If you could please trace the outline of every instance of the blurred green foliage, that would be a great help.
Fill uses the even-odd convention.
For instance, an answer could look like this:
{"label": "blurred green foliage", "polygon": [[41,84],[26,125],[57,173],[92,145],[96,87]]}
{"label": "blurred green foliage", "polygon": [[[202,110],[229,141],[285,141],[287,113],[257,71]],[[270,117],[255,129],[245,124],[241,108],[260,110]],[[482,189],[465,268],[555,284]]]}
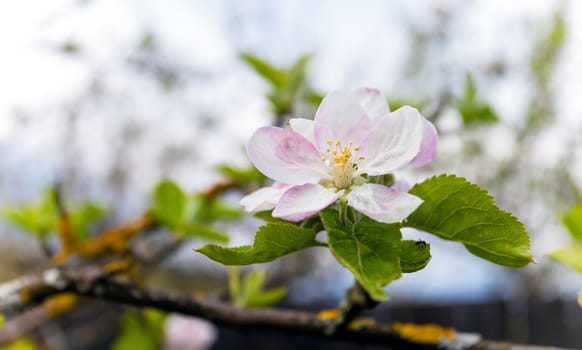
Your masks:
{"label": "blurred green foliage", "polygon": [[251,270],[244,279],[241,279],[239,270],[235,267],[229,267],[229,290],[233,304],[239,307],[246,308],[258,308],[267,307],[277,303],[286,295],[286,288],[280,287],[264,290],[268,275],[267,271],[263,270]]}
{"label": "blurred green foliage", "polygon": [[207,208],[200,196],[187,196],[184,192],[175,182],[168,180],[163,180],[154,189],[152,204],[149,209],[149,214],[153,216],[156,221],[176,234],[183,237],[196,237],[226,243],[229,241],[228,235],[214,228],[205,221],[200,220],[200,212],[205,212],[206,217],[211,221],[219,218],[224,220],[223,209],[214,207],[215,211],[212,213],[217,215],[209,215]]}
{"label": "blurred green foliage", "polygon": [[562,219],[565,226],[572,237],[576,241],[573,245],[557,249],[549,253],[548,257],[569,267],[582,274],[582,204],[579,204],[562,215]]}
{"label": "blurred green foliage", "polygon": [[236,183],[241,184],[257,183],[259,186],[264,184],[267,180],[266,176],[253,166],[247,167],[238,167],[226,164],[222,164],[216,168],[218,172],[231,180]]}
{"label": "blurred green foliage", "polygon": [[9,207],[4,208],[3,215],[10,221],[21,228],[28,233],[35,235],[39,237],[44,237],[56,231],[58,217],[55,200],[54,187],[44,189],[40,202],[33,204]]}
{"label": "blurred green foliage", "polygon": [[563,223],[566,227],[571,235],[578,243],[582,244],[582,204],[578,204],[578,205],[563,214],[562,219]]}
{"label": "blurred green foliage", "polygon": [[471,74],[467,73],[465,77],[465,83],[464,94],[459,98],[454,103],[461,115],[465,125],[473,125],[490,122],[495,122],[499,120],[498,116],[489,104],[478,98],[476,84]]}
{"label": "blurred green foliage", "polygon": [[163,333],[166,314],[157,310],[149,308],[145,308],[139,312],[133,311],[126,312],[121,319],[121,329],[111,347],[112,350],[132,350],[136,349],[143,350],[153,350],[160,349],[163,344]]}
{"label": "blurred green foliage", "polygon": [[[56,204],[55,189],[51,186],[44,190],[40,201],[37,203],[18,206],[12,206],[4,208],[3,214],[9,221],[18,226],[26,232],[42,239],[57,232],[58,214]],[[94,202],[84,202],[77,206],[69,214],[76,240],[82,241],[87,239],[91,233],[91,228],[94,223],[103,218],[106,212],[104,207]]]}
{"label": "blurred green foliage", "polygon": [[297,102],[302,102],[311,104],[317,106],[324,97],[315,91],[309,86],[306,73],[308,65],[314,56],[310,55],[304,55],[298,58],[296,62],[288,68],[280,68],[257,56],[247,53],[241,53],[240,58],[251,67],[263,78],[271,85],[271,89],[267,97],[276,115],[280,116],[292,113],[294,107]]}
{"label": "blurred green foliage", "polygon": [[567,29],[562,12],[562,10],[555,15],[551,26],[548,32],[541,36],[537,43],[534,46],[530,62],[530,67],[536,86],[535,96],[533,98],[528,113],[526,127],[525,131],[537,128],[551,120],[555,115],[554,110],[552,94],[548,84],[554,72],[558,58],[566,39],[567,33]]}
{"label": "blurred green foliage", "polygon": [[566,24],[561,13],[557,13],[554,17],[550,30],[535,44],[530,62],[530,66],[534,76],[540,86],[546,85],[550,78],[561,48],[565,41],[567,32],[566,28]]}

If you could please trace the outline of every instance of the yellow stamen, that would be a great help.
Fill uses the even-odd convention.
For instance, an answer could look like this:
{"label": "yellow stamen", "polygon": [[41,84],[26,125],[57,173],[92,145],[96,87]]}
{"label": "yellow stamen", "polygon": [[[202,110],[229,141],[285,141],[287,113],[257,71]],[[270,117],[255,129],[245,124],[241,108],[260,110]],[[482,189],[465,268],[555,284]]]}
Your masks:
{"label": "yellow stamen", "polygon": [[359,148],[361,147],[358,146],[354,147],[355,152],[356,151],[359,151],[361,149]]}
{"label": "yellow stamen", "polygon": [[333,143],[333,141],[331,140],[327,140],[327,142],[325,142],[329,145],[332,145]]}
{"label": "yellow stamen", "polygon": [[366,158],[363,156],[358,156],[358,160],[363,160]]}
{"label": "yellow stamen", "polygon": [[326,161],[328,159],[325,157],[321,157],[322,162],[323,161]]}

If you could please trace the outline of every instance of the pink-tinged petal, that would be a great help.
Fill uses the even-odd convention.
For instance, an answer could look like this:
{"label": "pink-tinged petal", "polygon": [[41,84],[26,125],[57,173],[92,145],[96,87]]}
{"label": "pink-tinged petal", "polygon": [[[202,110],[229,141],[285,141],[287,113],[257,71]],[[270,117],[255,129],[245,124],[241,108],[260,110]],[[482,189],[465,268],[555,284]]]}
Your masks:
{"label": "pink-tinged petal", "polygon": [[314,132],[314,124],[313,120],[302,118],[293,118],[288,121],[291,130],[300,134],[310,141],[311,143],[315,145]]}
{"label": "pink-tinged petal", "polygon": [[261,211],[274,209],[276,205],[281,197],[290,186],[285,184],[276,183],[272,186],[262,188],[244,197],[240,200],[240,204],[243,206],[245,211],[248,212],[253,213]]}
{"label": "pink-tinged petal", "polygon": [[378,120],[379,118],[386,117],[390,112],[390,110],[385,97],[380,90],[373,88],[368,88],[364,87],[358,89],[353,92],[353,94],[362,107],[373,124],[375,120]]}
{"label": "pink-tinged petal", "polygon": [[321,161],[321,157],[314,145],[304,137],[297,133],[290,130],[271,126],[267,126],[258,129],[253,135],[247,145],[247,153],[250,159],[257,168],[265,175],[279,182],[295,185],[307,183],[316,183],[329,176],[325,164]]}
{"label": "pink-tinged petal", "polygon": [[353,95],[335,91],[326,96],[318,108],[314,121],[314,133],[316,144],[321,153],[325,153],[325,149],[329,147],[327,140],[340,141],[345,145],[351,141],[356,145],[360,145],[370,131],[370,121],[364,110]]}
{"label": "pink-tinged petal", "polygon": [[358,173],[366,173],[370,175],[380,175],[390,173],[403,167],[411,162],[419,152],[424,132],[424,119],[416,109],[408,106],[404,106],[378,121],[362,145],[359,154],[365,158],[357,163],[359,166]]}
{"label": "pink-tinged petal", "polygon": [[335,202],[338,198],[342,196],[344,192],[343,190],[336,192],[331,188],[326,188],[320,185],[314,184],[306,184],[295,186],[287,190],[281,198],[271,216],[290,221],[300,221],[313,215]]}
{"label": "pink-tinged petal", "polygon": [[353,187],[351,192],[346,197],[349,205],[358,211],[377,221],[385,223],[392,223],[399,222],[405,219],[416,210],[423,200],[411,194],[397,190],[397,189],[377,184],[364,184],[364,185]]}
{"label": "pink-tinged petal", "polygon": [[423,138],[421,144],[419,153],[416,156],[410,163],[409,166],[414,168],[421,167],[428,164],[432,162],[436,156],[438,139],[438,134],[436,129],[434,125],[428,120],[423,118],[424,122],[424,127]]}

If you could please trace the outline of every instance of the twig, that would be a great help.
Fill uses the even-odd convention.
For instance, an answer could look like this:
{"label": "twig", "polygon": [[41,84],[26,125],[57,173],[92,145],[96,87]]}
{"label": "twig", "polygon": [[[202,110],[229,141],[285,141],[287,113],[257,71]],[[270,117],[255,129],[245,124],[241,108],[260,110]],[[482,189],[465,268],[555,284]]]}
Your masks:
{"label": "twig", "polygon": [[351,288],[346,291],[345,297],[342,301],[339,306],[337,315],[329,325],[325,332],[328,334],[332,334],[340,330],[344,329],[362,312],[373,308],[379,304],[377,301],[373,300],[357,281]]}
{"label": "twig", "polygon": [[[61,248],[57,256],[67,256],[76,250],[77,246],[70,217],[65,205],[62,192],[62,183],[57,183],[54,187],[54,199],[58,215],[58,224],[57,229],[61,242]],[[61,261],[57,258],[54,262],[58,265],[65,261]]]}
{"label": "twig", "polygon": [[[236,327],[240,329],[261,329],[324,337],[332,339],[355,341],[360,343],[381,345],[397,349],[436,349],[438,345],[416,343],[402,338],[389,325],[380,325],[370,322],[357,327],[352,326],[339,328],[331,335],[326,332],[330,326],[330,321],[321,318],[316,314],[309,312],[278,309],[242,309],[223,302],[193,297],[191,294],[177,293],[154,289],[144,289],[126,281],[120,281],[98,267],[91,266],[77,269],[52,268],[38,275],[26,276],[12,282],[0,285],[0,312],[6,314],[18,313],[42,302],[51,296],[63,293],[71,292],[81,296],[97,298],[112,302],[121,303],[138,307],[152,307],[168,312],[175,312],[204,318],[218,324]],[[479,343],[475,349],[519,349],[511,344],[487,341]],[[521,347],[520,349],[544,349],[535,347]]]}

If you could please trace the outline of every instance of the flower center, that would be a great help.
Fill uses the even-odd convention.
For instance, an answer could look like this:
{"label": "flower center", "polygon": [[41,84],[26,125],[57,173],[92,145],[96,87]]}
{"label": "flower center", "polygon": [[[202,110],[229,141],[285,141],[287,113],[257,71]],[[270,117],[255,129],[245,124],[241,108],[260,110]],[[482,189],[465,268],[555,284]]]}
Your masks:
{"label": "flower center", "polygon": [[347,188],[351,185],[354,178],[353,174],[356,169],[357,171],[357,161],[365,158],[361,156],[357,156],[357,152],[361,149],[351,141],[344,145],[340,140],[333,141],[328,139],[327,144],[330,146],[324,151],[329,155],[326,157],[322,157],[322,161],[326,162],[331,171],[333,178],[334,186],[339,189]]}

